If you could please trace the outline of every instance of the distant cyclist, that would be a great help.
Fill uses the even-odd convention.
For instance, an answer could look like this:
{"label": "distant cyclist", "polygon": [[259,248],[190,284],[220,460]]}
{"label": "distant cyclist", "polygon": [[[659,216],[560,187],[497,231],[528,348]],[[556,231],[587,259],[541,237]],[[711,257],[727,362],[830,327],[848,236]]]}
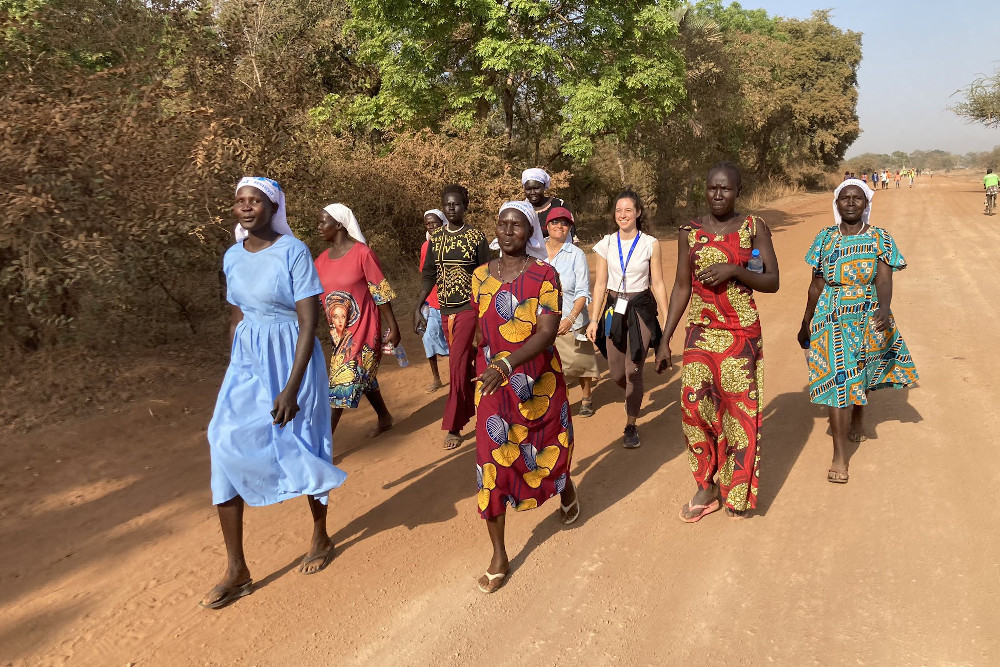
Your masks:
{"label": "distant cyclist", "polygon": [[993,168],[989,168],[983,180],[984,188],[986,192],[987,201],[986,206],[986,214],[991,215],[996,206],[997,195],[1000,190],[1000,176],[993,172]]}

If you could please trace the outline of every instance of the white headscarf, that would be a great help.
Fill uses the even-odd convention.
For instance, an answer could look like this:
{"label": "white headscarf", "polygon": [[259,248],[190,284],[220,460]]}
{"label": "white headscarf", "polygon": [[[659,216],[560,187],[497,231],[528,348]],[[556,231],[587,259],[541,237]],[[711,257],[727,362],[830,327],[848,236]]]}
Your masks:
{"label": "white headscarf", "polygon": [[[539,219],[539,217],[530,203],[525,201],[508,201],[501,206],[498,215],[507,209],[513,208],[525,215],[532,227],[532,233],[526,245],[526,253],[530,256],[539,259],[546,260],[548,255],[545,246]],[[495,237],[489,246],[493,250],[500,250],[499,240]]]}
{"label": "white headscarf", "polygon": [[[272,229],[280,234],[294,236],[286,217],[285,197],[283,191],[277,181],[262,177],[243,177],[236,186],[236,193],[244,186],[251,186],[263,192],[271,202],[277,205],[277,209],[273,215],[270,222]],[[249,232],[238,222],[234,229],[235,238],[237,243],[241,242],[249,236]]]}
{"label": "white headscarf", "polygon": [[351,209],[341,203],[336,203],[326,206],[323,210],[346,228],[349,236],[358,242],[368,245],[362,233],[358,222]]}
{"label": "white headscarf", "polygon": [[842,218],[837,207],[837,199],[842,190],[848,186],[857,186],[863,190],[867,200],[867,204],[861,219],[863,224],[868,224],[871,211],[874,192],[864,181],[855,178],[843,181],[834,191],[833,204],[833,213],[838,226],[842,223]]}
{"label": "white headscarf", "polygon": [[551,177],[544,169],[538,168],[530,168],[523,171],[521,178],[522,186],[530,180],[541,182],[544,188],[548,188],[551,181]]}
{"label": "white headscarf", "polygon": [[[441,222],[441,226],[445,226],[448,222],[445,214],[441,210],[437,209],[432,209],[424,212],[423,217],[425,217],[430,214],[432,214],[438,218]],[[430,238],[430,233],[425,233],[426,239],[429,240]]]}

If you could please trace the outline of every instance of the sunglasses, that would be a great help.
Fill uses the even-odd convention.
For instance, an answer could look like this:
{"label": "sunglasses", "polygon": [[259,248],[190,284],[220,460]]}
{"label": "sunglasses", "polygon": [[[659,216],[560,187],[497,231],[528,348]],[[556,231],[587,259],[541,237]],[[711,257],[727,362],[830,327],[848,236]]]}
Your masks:
{"label": "sunglasses", "polygon": [[572,226],[573,223],[565,219],[560,218],[555,220],[548,221],[548,224],[553,225],[563,226],[567,227]]}

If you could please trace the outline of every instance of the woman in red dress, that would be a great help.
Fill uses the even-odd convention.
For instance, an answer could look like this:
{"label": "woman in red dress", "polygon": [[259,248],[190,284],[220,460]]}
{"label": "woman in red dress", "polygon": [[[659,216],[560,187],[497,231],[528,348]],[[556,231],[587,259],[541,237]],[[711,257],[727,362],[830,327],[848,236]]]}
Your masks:
{"label": "woman in red dress", "polygon": [[368,434],[373,437],[391,428],[393,421],[379,389],[377,373],[382,354],[383,331],[387,331],[387,340],[395,346],[400,342],[400,332],[390,303],[395,294],[382,273],[377,256],[367,245],[353,212],[343,204],[331,204],[320,213],[319,230],[323,238],[331,246],[314,260],[323,289],[321,299],[328,320],[333,346],[330,363],[330,386],[329,393],[332,411],[332,426],[335,430],[345,408],[357,408],[362,394],[368,399],[378,415],[378,421]]}
{"label": "woman in red dress", "polygon": [[[670,366],[670,340],[690,300],[681,383],[682,426],[688,447],[688,460],[698,488],[692,499],[678,512],[681,520],[692,524],[720,507],[720,492],[730,517],[743,518],[749,509],[756,507],[762,398],[762,336],[753,291],[776,293],[779,285],[778,267],[768,227],[756,216],[741,216],[734,209],[741,187],[741,175],[735,164],[720,161],[709,170],[706,186],[706,198],[710,213],[680,228],[676,277],[670,300],[666,328],[657,356],[657,373]],[[746,267],[755,250],[763,261],[763,273],[752,272]]]}
{"label": "woman in red dress", "polygon": [[510,568],[504,542],[505,513],[508,505],[516,510],[534,509],[558,493],[561,497],[561,519],[566,525],[575,522],[580,512],[575,485],[570,481],[569,472],[573,446],[573,434],[565,384],[554,342],[561,317],[561,295],[557,271],[543,260],[546,255],[538,217],[529,203],[522,201],[503,204],[495,227],[502,256],[477,268],[472,275],[472,302],[477,309],[481,339],[477,356],[477,435],[478,510],[486,521],[494,552],[489,567],[477,584],[484,593],[492,593],[503,585]]}

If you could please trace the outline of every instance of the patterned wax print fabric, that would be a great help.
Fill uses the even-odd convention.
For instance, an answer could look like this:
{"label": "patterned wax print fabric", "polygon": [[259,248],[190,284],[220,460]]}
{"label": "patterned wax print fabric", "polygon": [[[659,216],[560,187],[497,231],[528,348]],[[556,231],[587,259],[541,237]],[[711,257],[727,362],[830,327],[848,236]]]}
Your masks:
{"label": "patterned wax print fabric", "polygon": [[396,296],[382,273],[377,257],[366,244],[356,243],[341,259],[331,259],[327,251],[322,252],[314,261],[322,286],[322,301],[329,325],[333,348],[331,356],[329,376],[329,399],[332,408],[356,408],[363,393],[378,390],[377,371],[382,355],[381,349],[382,333],[378,306],[387,303]]}
{"label": "patterned wax print fabric", "polygon": [[810,324],[809,380],[811,402],[840,408],[867,404],[867,392],[886,387],[902,388],[919,379],[913,360],[890,312],[888,329],[880,332],[873,330],[869,317],[878,307],[875,279],[878,262],[882,261],[897,272],[907,266],[890,233],[872,225],[861,234],[844,236],[836,225],[821,231],[816,237],[805,258],[816,274],[823,276],[825,283]]}
{"label": "patterned wax print fabric", "polygon": [[323,353],[319,341],[314,338],[314,347],[297,396],[299,411],[283,429],[273,424],[271,413],[274,401],[289,379],[300,332],[294,303],[323,292],[306,245],[291,236],[283,235],[270,246],[252,254],[240,242],[228,248],[223,261],[228,301],[242,310],[244,317],[236,328],[231,350],[231,356],[207,433],[210,446],[212,503],[219,504],[238,496],[251,506],[271,504],[302,495],[318,496],[325,504],[327,492],[342,485],[347,474],[332,464],[332,440]]}
{"label": "patterned wax print fabric", "polygon": [[[476,386],[477,414],[476,443],[477,451],[478,511],[486,519],[504,514],[507,504],[517,510],[532,509],[564,490],[569,481],[569,469],[573,446],[573,433],[565,384],[558,355],[552,346],[515,369],[508,382],[495,394],[482,397],[479,382]],[[537,330],[537,315],[560,314],[561,297],[558,275],[551,266],[540,260],[530,259],[524,272],[511,282],[503,283],[489,272],[489,264],[478,267],[472,278],[473,302],[478,307],[479,327],[482,338],[476,360],[476,375],[483,373],[491,361],[503,358],[515,351]]]}
{"label": "patterned wax print fabric", "polygon": [[[709,489],[716,474],[727,506],[739,512],[756,507],[759,475],[763,363],[763,351],[760,322],[751,289],[734,278],[724,285],[709,287],[692,277],[692,291],[683,357],[681,401],[683,430],[687,442],[689,465],[700,488]],[[767,233],[763,220],[749,215],[737,231],[718,236],[695,221],[681,229],[688,233],[689,256],[693,274],[716,263],[746,264],[751,256],[753,238],[760,232]]]}

